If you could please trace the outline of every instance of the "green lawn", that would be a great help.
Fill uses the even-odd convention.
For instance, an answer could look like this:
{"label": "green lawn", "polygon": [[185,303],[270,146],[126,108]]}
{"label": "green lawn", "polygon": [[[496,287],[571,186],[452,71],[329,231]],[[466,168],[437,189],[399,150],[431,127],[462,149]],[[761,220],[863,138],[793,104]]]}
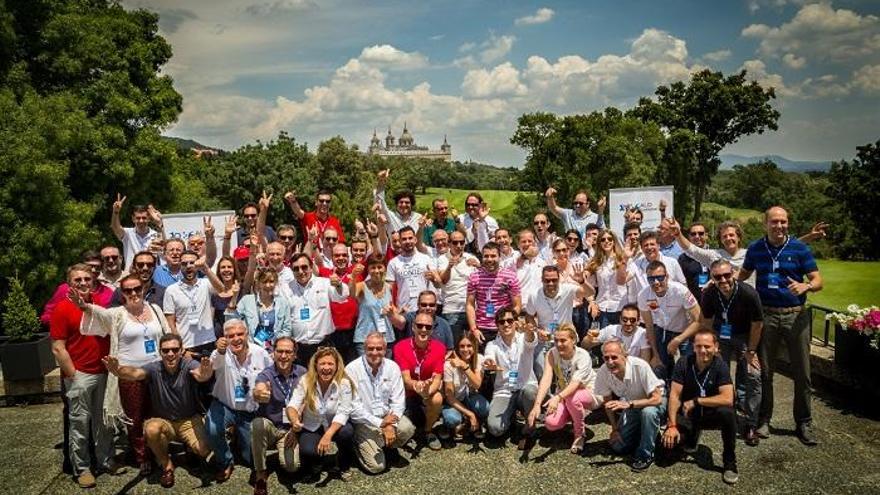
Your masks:
{"label": "green lawn", "polygon": [[712,212],[716,211],[721,212],[722,219],[723,218],[729,219],[744,223],[751,218],[754,218],[760,221],[761,219],[762,213],[756,210],[733,208],[727,207],[719,204],[708,202],[704,202],[701,209],[705,212]]}
{"label": "green lawn", "polygon": [[[880,305],[880,262],[859,262],[832,260],[817,260],[823,280],[823,290],[809,296],[808,301],[813,304],[836,310],[844,310],[850,304],[857,304],[861,306]],[[813,335],[821,340],[824,336],[825,322],[825,313],[821,311],[814,311]],[[829,340],[834,341],[834,330],[830,327],[829,332]]]}
{"label": "green lawn", "polygon": [[[464,204],[466,196],[470,191],[459,189],[428,188],[425,194],[420,194],[416,195],[417,211],[423,213],[431,210],[431,203],[436,197],[441,197],[447,200],[451,209],[455,209],[459,213],[464,213]],[[517,191],[491,190],[480,190],[479,192],[484,200],[488,202],[490,207],[492,216],[498,218],[513,210],[514,201]]]}

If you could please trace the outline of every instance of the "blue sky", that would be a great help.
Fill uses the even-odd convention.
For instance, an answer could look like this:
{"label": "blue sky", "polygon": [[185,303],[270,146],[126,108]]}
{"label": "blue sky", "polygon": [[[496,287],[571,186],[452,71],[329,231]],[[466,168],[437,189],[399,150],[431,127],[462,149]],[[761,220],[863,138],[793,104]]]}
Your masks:
{"label": "blue sky", "polygon": [[160,14],[160,30],[173,46],[174,56],[165,68],[184,97],[184,112],[167,133],[230,149],[258,139],[269,140],[283,130],[314,148],[321,140],[338,135],[365,148],[375,127],[383,137],[389,125],[398,136],[405,120],[419,144],[437,147],[447,134],[455,159],[518,166],[524,161],[522,151],[508,143],[519,115],[528,112],[584,113],[610,106],[628,108],[659,85],[686,78],[705,67],[729,73],[745,68],[753,79],[777,89],[776,107],[782,112],[779,131],[745,138],[725,151],[747,155],[778,154],[800,160],[832,160],[853,157],[856,146],[880,139],[880,2],[854,1],[753,0],[708,2],[678,0],[617,2],[605,1],[540,2],[482,1],[438,2],[374,2],[335,0],[124,0],[127,8],[143,7]]}

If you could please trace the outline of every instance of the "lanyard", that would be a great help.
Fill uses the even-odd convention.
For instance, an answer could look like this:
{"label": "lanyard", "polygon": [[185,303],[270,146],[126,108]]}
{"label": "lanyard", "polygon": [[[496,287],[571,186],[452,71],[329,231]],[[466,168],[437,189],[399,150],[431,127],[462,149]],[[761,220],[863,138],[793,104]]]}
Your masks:
{"label": "lanyard", "polygon": [[764,237],[763,241],[768,254],[771,258],[773,263],[773,271],[775,271],[779,266],[778,262],[778,258],[790,242],[791,238],[790,236],[786,236],[786,241],[778,251],[775,256],[773,254],[770,249],[769,244],[767,241],[767,237]]}
{"label": "lanyard", "polygon": [[190,311],[195,312],[197,308],[196,305],[196,297],[190,295],[190,291],[195,293],[198,287],[198,282],[191,286],[182,281],[178,281],[181,287],[181,291],[190,302],[191,302]]}
{"label": "lanyard", "polygon": [[700,392],[700,397],[705,397],[706,395],[705,386],[709,376],[709,369],[706,370],[706,374],[701,383],[696,370],[695,365],[692,365],[692,370],[696,383],[699,388]]}
{"label": "lanyard", "polygon": [[722,314],[722,318],[726,324],[728,321],[728,311],[734,300],[737,294],[738,290],[738,283],[734,280],[734,289],[726,305],[722,297],[720,289],[718,289],[718,298],[723,310]]}
{"label": "lanyard", "polygon": [[291,369],[290,378],[284,379],[280,373],[276,373],[276,380],[284,395],[285,399],[285,404],[289,401],[291,396],[292,390],[292,386],[291,381],[296,379],[295,375],[294,370]]}
{"label": "lanyard", "polygon": [[416,361],[416,369],[418,372],[419,377],[415,377],[415,379],[420,380],[421,372],[421,367],[424,362],[428,356],[428,350],[426,347],[424,357],[420,360],[418,359],[418,355],[415,344],[415,337],[413,337],[410,342],[412,351],[413,351],[414,357]]}

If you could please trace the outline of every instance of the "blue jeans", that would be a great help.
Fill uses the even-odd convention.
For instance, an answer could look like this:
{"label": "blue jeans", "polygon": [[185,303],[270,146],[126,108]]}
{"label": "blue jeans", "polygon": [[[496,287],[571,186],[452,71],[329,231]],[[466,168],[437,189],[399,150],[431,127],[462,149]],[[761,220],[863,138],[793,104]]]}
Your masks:
{"label": "blue jeans", "polygon": [[[675,360],[673,355],[669,355],[667,349],[669,342],[679,335],[679,332],[667,331],[658,326],[654,325],[655,339],[662,367],[662,369],[654,370],[658,377],[664,378],[668,381],[671,377],[674,369]],[[692,344],[690,340],[685,340],[679,347],[679,352],[682,358],[688,355],[692,352]]]}
{"label": "blue jeans", "polygon": [[237,436],[238,446],[243,461],[247,466],[252,466],[251,433],[251,423],[255,416],[253,412],[239,411],[231,409],[215,398],[208,409],[206,428],[214,455],[214,463],[223,469],[233,463],[233,456],[225,436],[227,427],[233,425]]}
{"label": "blue jeans", "polygon": [[451,313],[446,313],[442,315],[447,321],[449,323],[452,333],[454,342],[453,345],[457,344],[461,337],[466,331],[468,324],[465,312],[453,312]]}
{"label": "blue jeans", "polygon": [[583,304],[580,306],[573,308],[572,313],[572,318],[579,340],[585,336],[592,323],[592,319],[588,309],[589,304]]}
{"label": "blue jeans", "polygon": [[609,325],[615,324],[619,324],[620,317],[621,313],[620,311],[614,312],[608,312],[600,311],[599,317],[598,317],[600,329],[604,328]]}
{"label": "blue jeans", "polygon": [[618,423],[617,430],[620,436],[620,440],[610,442],[611,449],[618,454],[625,454],[635,450],[634,458],[638,460],[653,460],[656,443],[661,423],[666,416],[666,408],[667,400],[665,396],[660,406],[651,406],[640,409],[628,409],[618,414]]}
{"label": "blue jeans", "polygon": [[[467,408],[474,413],[482,424],[484,424],[489,412],[489,403],[487,399],[477,392],[470,392],[468,396],[461,401]],[[443,423],[446,428],[451,430],[463,422],[463,417],[461,413],[450,405],[444,403],[442,413]]]}

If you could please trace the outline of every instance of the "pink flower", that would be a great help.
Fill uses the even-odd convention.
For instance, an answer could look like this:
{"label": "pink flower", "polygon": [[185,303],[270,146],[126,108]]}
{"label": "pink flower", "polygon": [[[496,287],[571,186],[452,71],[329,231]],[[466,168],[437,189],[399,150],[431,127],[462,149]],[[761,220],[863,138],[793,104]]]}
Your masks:
{"label": "pink flower", "polygon": [[852,321],[850,325],[852,328],[860,332],[864,331],[866,327],[865,321],[862,319],[857,319],[853,321]]}
{"label": "pink flower", "polygon": [[880,310],[874,309],[869,312],[866,316],[865,319],[869,326],[873,328],[880,328]]}

